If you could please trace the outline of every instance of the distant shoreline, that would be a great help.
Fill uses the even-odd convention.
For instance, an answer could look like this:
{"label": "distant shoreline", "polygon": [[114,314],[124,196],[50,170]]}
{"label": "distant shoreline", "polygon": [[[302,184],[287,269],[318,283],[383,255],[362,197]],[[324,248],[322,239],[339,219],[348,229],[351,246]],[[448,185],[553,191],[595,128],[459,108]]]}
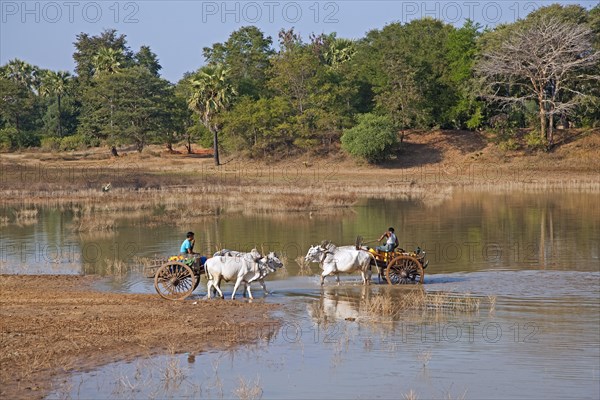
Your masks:
{"label": "distant shoreline", "polygon": [[169,154],[160,146],[151,147],[142,153],[122,151],[120,157],[111,157],[109,149],[97,148],[79,152],[55,153],[37,151],[0,154],[0,192],[3,206],[28,207],[72,204],[99,205],[115,210],[153,210],[154,214],[177,212],[184,206],[194,215],[213,215],[230,212],[255,213],[322,211],[351,207],[360,198],[404,198],[421,199],[447,196],[455,190],[499,192],[520,191],[564,191],[600,193],[600,133],[593,132],[578,140],[562,145],[553,152],[530,154],[500,151],[496,145],[479,140],[478,146],[472,146],[474,132],[442,132],[438,131],[411,135],[398,159],[378,166],[359,164],[340,153],[323,157],[305,155],[274,161],[244,159],[226,155],[221,166],[215,167],[211,158],[184,154]]}

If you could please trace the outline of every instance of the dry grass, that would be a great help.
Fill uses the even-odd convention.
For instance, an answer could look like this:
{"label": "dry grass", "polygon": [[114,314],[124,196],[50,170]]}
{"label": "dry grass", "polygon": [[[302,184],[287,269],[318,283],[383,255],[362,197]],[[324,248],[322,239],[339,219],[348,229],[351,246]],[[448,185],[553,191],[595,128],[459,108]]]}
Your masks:
{"label": "dry grass", "polygon": [[105,263],[106,267],[105,272],[109,275],[122,275],[126,274],[129,270],[127,263],[126,263],[121,260],[115,259],[105,259]]}
{"label": "dry grass", "polygon": [[257,400],[262,398],[263,392],[262,388],[260,385],[260,380],[258,376],[254,382],[247,380],[240,376],[238,387],[232,392],[236,397],[241,400]]}
{"label": "dry grass", "polygon": [[299,270],[298,275],[301,276],[308,276],[312,275],[311,264],[311,262],[306,261],[304,256],[297,256],[295,260],[299,267]]}
{"label": "dry grass", "polygon": [[478,311],[480,306],[480,299],[474,297],[469,294],[461,294],[440,292],[427,295],[426,306],[428,310],[434,310],[438,312],[458,311],[463,312],[471,312]]}
{"label": "dry grass", "polygon": [[434,293],[427,293],[422,290],[412,290],[397,296],[393,296],[389,293],[383,294],[379,294],[365,298],[360,304],[359,313],[365,319],[381,318],[389,320],[395,320],[408,310],[415,311],[433,312],[437,314],[449,312],[474,312],[479,310],[480,300],[468,294],[461,294],[440,292]]}
{"label": "dry grass", "polygon": [[408,393],[402,395],[404,400],[418,400],[418,397],[415,392],[411,389]]}
{"label": "dry grass", "polygon": [[490,295],[487,297],[490,305],[489,306],[489,314],[491,315],[495,313],[496,300],[497,300],[496,296]]}
{"label": "dry grass", "polygon": [[38,219],[38,214],[39,212],[37,208],[25,208],[18,210],[14,211],[15,223],[19,225],[31,225],[36,223]]}

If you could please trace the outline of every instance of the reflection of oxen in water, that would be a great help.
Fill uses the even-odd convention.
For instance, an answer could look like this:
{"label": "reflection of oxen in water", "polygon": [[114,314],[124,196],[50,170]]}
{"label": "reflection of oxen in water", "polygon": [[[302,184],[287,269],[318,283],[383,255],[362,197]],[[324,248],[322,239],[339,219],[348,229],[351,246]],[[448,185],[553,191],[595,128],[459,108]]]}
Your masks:
{"label": "reflection of oxen in water", "polygon": [[337,287],[332,287],[324,288],[321,297],[308,304],[307,309],[309,315],[315,323],[324,323],[348,320],[353,321],[359,317],[361,304],[369,295],[371,289],[366,286],[362,286],[356,290],[341,290]]}
{"label": "reflection of oxen in water", "polygon": [[371,262],[376,263],[372,254],[362,249],[356,249],[355,246],[344,246],[338,247],[329,241],[325,241],[320,245],[311,246],[306,255],[305,260],[311,262],[319,262],[323,270],[321,277],[321,285],[323,285],[325,277],[331,275],[335,275],[337,283],[339,284],[339,272],[351,273],[355,271],[360,271],[363,283],[367,285],[371,278],[371,270],[370,268]]}

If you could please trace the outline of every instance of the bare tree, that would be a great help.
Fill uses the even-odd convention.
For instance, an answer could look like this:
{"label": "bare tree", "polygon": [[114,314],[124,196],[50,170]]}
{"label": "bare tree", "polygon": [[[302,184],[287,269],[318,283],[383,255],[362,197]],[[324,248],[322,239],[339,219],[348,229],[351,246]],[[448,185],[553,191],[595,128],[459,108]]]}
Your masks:
{"label": "bare tree", "polygon": [[599,85],[600,77],[591,72],[593,67],[598,65],[600,53],[593,50],[592,42],[593,34],[589,27],[561,21],[555,18],[541,18],[510,33],[507,39],[494,49],[485,51],[475,68],[485,88],[484,96],[505,106],[516,104],[523,106],[529,101],[536,101],[539,108],[539,114],[541,137],[550,147],[553,142],[553,133],[554,115],[569,115],[583,99],[591,95],[591,85]]}

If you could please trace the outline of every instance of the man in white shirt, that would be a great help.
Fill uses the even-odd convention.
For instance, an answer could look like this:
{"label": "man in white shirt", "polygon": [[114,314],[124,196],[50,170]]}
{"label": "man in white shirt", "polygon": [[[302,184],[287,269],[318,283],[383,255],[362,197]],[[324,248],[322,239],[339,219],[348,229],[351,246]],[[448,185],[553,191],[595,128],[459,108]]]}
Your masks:
{"label": "man in white shirt", "polygon": [[380,251],[390,252],[394,250],[399,245],[398,240],[394,232],[394,228],[390,227],[386,232],[382,234],[380,238],[379,237],[378,241],[384,240],[382,239],[387,238],[386,242],[385,244],[381,246],[377,246],[376,249]]}

